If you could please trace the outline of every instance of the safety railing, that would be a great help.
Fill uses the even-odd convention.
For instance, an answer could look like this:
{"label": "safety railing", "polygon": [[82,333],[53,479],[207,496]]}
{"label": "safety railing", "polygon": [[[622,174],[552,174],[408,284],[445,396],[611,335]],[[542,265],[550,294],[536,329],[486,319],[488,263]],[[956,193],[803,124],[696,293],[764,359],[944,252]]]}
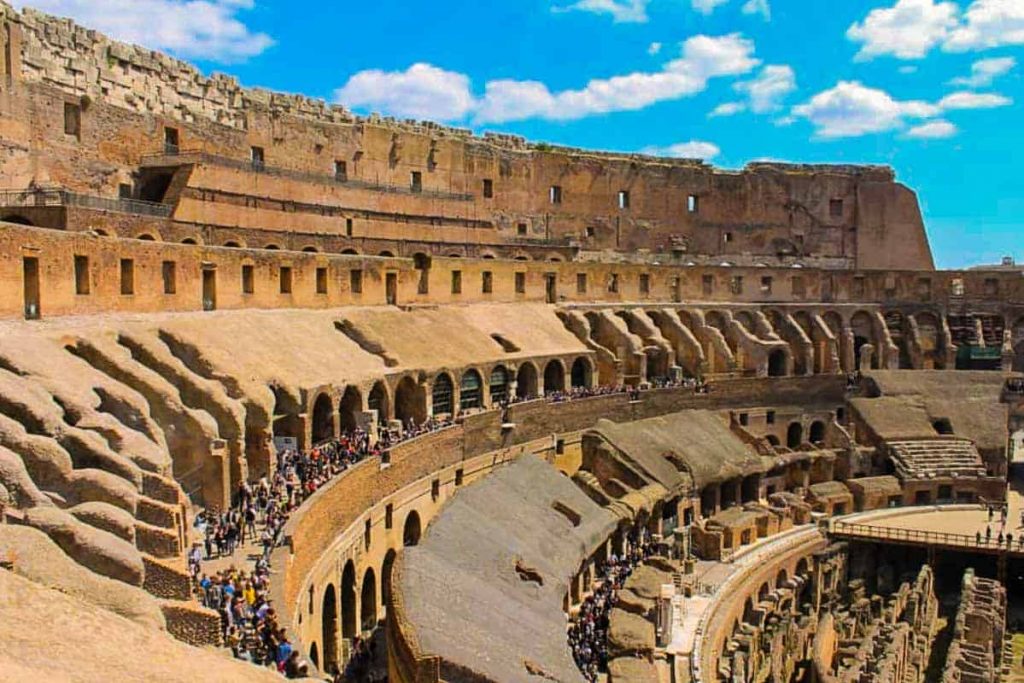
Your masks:
{"label": "safety railing", "polygon": [[1019,553],[1024,555],[1024,533],[1015,539],[1012,535],[1001,539],[980,533],[973,535],[914,529],[907,529],[834,521],[830,528],[830,533],[834,535],[902,543],[952,547]]}
{"label": "safety railing", "polygon": [[173,209],[171,205],[126,198],[111,198],[84,194],[58,188],[48,189],[16,190],[0,191],[0,208],[28,208],[39,207],[72,206],[115,212],[166,218],[172,214]]}

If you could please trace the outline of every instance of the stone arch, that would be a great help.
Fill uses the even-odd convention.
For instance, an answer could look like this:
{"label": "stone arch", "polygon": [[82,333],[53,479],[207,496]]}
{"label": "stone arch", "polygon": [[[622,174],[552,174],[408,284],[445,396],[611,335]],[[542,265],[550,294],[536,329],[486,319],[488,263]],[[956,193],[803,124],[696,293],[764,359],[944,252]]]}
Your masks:
{"label": "stone arch", "polygon": [[791,449],[799,448],[803,441],[803,425],[799,422],[792,422],[787,429],[787,447]]}
{"label": "stone arch", "polygon": [[341,251],[340,254],[345,255],[360,255],[360,253],[357,249],[353,248],[346,248]]}
{"label": "stone arch", "polygon": [[303,247],[301,251],[305,253],[319,253],[319,249],[313,245],[308,245]]}
{"label": "stone arch", "polygon": [[283,387],[271,384],[270,388],[274,396],[273,420],[272,431],[274,437],[294,438],[298,443],[303,433],[299,416],[301,411],[298,403]]}
{"label": "stone arch", "polygon": [[321,640],[323,647],[324,666],[338,665],[338,604],[335,587],[330,583],[324,593],[321,608]]}
{"label": "stone arch", "polygon": [[874,370],[879,367],[879,355],[881,350],[877,344],[873,321],[870,315],[864,311],[858,311],[851,318],[850,325],[854,339],[854,353],[855,369],[860,368],[862,349],[867,343],[873,345],[874,349],[870,365]]}
{"label": "stone arch", "polygon": [[724,314],[718,311],[709,311],[705,313],[705,321],[707,325],[715,328],[724,334],[726,331],[726,320]]}
{"label": "stone arch", "polygon": [[739,311],[734,314],[734,319],[746,329],[750,333],[756,335],[755,328],[752,315],[747,311]]}
{"label": "stone arch", "polygon": [[591,386],[592,370],[591,364],[587,358],[581,356],[574,360],[570,372],[570,383],[572,388],[585,388]]}
{"label": "stone arch", "polygon": [[395,255],[392,251],[388,250],[383,250],[377,255],[380,257],[390,258],[394,258]]}
{"label": "stone arch", "polygon": [[824,421],[820,420],[816,420],[810,425],[809,432],[809,441],[813,444],[823,443],[825,439],[826,429],[826,425]]}
{"label": "stone arch", "polygon": [[7,214],[0,221],[13,224],[25,226],[35,226],[34,222],[22,215],[18,214]]}
{"label": "stone arch", "polygon": [[342,573],[341,592],[342,638],[351,639],[357,635],[358,622],[356,610],[357,603],[356,596],[356,576],[354,562],[350,559],[346,564]]}
{"label": "stone arch", "polygon": [[509,387],[510,375],[508,369],[503,365],[498,365],[492,369],[489,380],[489,392],[490,400],[492,405],[498,405],[509,399]]}
{"label": "stone arch", "polygon": [[779,438],[773,434],[769,434],[764,437],[768,442],[770,444],[774,447],[779,447],[781,444]]}
{"label": "stone arch", "polygon": [[358,425],[357,415],[362,412],[363,406],[362,396],[358,388],[350,385],[346,389],[339,403],[339,426],[342,433],[350,433],[354,432]]}
{"label": "stone arch", "polygon": [[382,606],[385,610],[389,609],[391,590],[391,579],[395,560],[397,556],[397,552],[394,548],[390,548],[387,552],[383,561],[381,571],[381,594]]}
{"label": "stone arch", "polygon": [[180,242],[184,245],[198,245],[199,241],[195,238],[191,237],[186,237]]}
{"label": "stone arch", "polygon": [[151,233],[145,232],[136,236],[135,239],[142,241],[158,241],[156,236]]}
{"label": "stone arch", "polygon": [[314,667],[319,668],[320,666],[319,655],[317,645],[315,642],[310,646],[309,658]]}
{"label": "stone arch", "polygon": [[770,594],[771,590],[769,583],[765,581],[758,590],[758,598],[759,602],[763,602],[767,600]]}
{"label": "stone arch", "polygon": [[529,255],[522,253],[517,253],[513,258],[513,260],[518,261],[530,261],[531,259]]}
{"label": "stone arch", "polygon": [[417,546],[421,537],[421,522],[419,514],[416,510],[411,510],[407,516],[403,526],[403,547]]}
{"label": "stone arch", "polygon": [[538,397],[538,370],[532,362],[528,361],[521,364],[517,373],[517,397],[521,399],[528,399]]}
{"label": "stone arch", "polygon": [[265,250],[280,250],[281,248],[278,244],[274,243],[269,243],[262,248]]}
{"label": "stone arch", "polygon": [[225,242],[223,246],[227,248],[242,248],[243,245],[240,242],[231,240]]}
{"label": "stone arch", "polygon": [[781,567],[779,571],[776,576],[775,583],[776,588],[784,587],[788,580],[788,575],[785,567]]}
{"label": "stone arch", "polygon": [[313,414],[311,434],[314,444],[320,443],[331,440],[336,436],[334,428],[333,411],[333,406],[331,398],[327,393],[319,393],[315,400],[313,408]]}
{"label": "stone arch", "polygon": [[546,364],[544,372],[544,394],[559,391],[564,391],[565,387],[565,367],[561,360],[557,359],[552,359]]}
{"label": "stone arch", "polygon": [[377,381],[372,387],[368,397],[368,409],[376,411],[378,423],[385,423],[391,419],[390,408],[390,402],[385,382],[381,381]]}
{"label": "stone arch", "polygon": [[483,407],[483,388],[482,379],[480,373],[475,369],[470,368],[464,372],[460,380],[459,399],[459,404],[460,411],[481,408]]}
{"label": "stone arch", "polygon": [[432,414],[454,414],[454,388],[451,376],[446,372],[441,372],[434,379],[432,386]]}
{"label": "stone arch", "polygon": [[363,631],[371,631],[376,627],[378,619],[377,598],[377,588],[376,573],[372,567],[368,567],[365,572],[362,583],[360,604],[361,608],[360,623]]}
{"label": "stone arch", "polygon": [[484,260],[492,260],[496,259],[496,255],[492,252],[490,251],[486,251],[481,254],[481,258]]}
{"label": "stone arch", "polygon": [[395,389],[395,417],[405,425],[411,421],[418,425],[426,421],[426,406],[424,389],[410,376],[404,376]]}
{"label": "stone arch", "polygon": [[802,577],[807,577],[809,574],[809,563],[807,557],[800,559],[797,563],[795,571],[795,574]]}
{"label": "stone arch", "polygon": [[[742,617],[742,623],[752,623],[754,616],[754,607],[752,598],[749,596],[745,599]],[[734,633],[738,629],[738,625],[734,627]]]}
{"label": "stone arch", "polygon": [[776,349],[769,354],[768,361],[768,377],[780,377],[786,375],[787,363],[787,355],[785,351],[781,349]]}

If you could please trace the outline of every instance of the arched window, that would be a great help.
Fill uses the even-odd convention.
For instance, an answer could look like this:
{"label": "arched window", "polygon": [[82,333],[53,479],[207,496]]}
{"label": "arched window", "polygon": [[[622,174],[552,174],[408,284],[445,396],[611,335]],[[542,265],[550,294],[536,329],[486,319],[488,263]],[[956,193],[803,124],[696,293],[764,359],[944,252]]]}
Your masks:
{"label": "arched window", "polygon": [[349,433],[354,432],[357,426],[357,414],[362,411],[362,398],[361,394],[357,388],[353,386],[348,386],[342,397],[339,407],[340,428],[343,433]]}
{"label": "arched window", "polygon": [[338,624],[338,605],[334,585],[328,585],[323,598],[321,611],[322,625],[322,636],[324,665],[338,664],[337,646],[338,642],[337,634]]}
{"label": "arched window", "polygon": [[812,423],[809,432],[809,439],[812,444],[818,444],[825,441],[826,426],[824,422],[819,420]]}
{"label": "arched window", "polygon": [[403,547],[416,546],[419,542],[421,534],[421,521],[418,513],[414,509],[408,515],[404,524],[403,531]]}
{"label": "arched window", "polygon": [[787,447],[791,449],[796,449],[803,443],[803,426],[798,422],[792,422],[787,431]]}
{"label": "arched window", "polygon": [[492,371],[489,384],[490,396],[492,405],[498,405],[508,399],[508,389],[509,377],[508,370],[503,366],[497,366]]}
{"label": "arched window", "polygon": [[335,436],[334,430],[332,402],[330,397],[326,394],[320,394],[315,401],[313,413],[312,436],[314,443],[318,444],[333,439]]}
{"label": "arched window", "polygon": [[445,373],[441,373],[435,378],[432,391],[433,415],[445,414],[449,414],[453,412],[453,404],[452,400],[453,388],[453,384],[451,378]]}
{"label": "arched window", "polygon": [[544,375],[544,390],[545,394],[558,391],[563,391],[565,387],[564,376],[564,368],[559,360],[551,360],[545,368]]}
{"label": "arched window", "polygon": [[418,424],[426,420],[425,393],[412,377],[407,376],[402,379],[395,391],[395,417],[405,425],[411,421]]}
{"label": "arched window", "polygon": [[372,631],[377,625],[377,590],[376,576],[373,568],[371,567],[365,571],[362,584],[361,597],[361,626],[364,631]]}
{"label": "arched window", "polygon": [[356,580],[354,563],[350,559],[346,564],[342,576],[341,593],[342,613],[342,638],[350,639],[355,637],[357,633],[356,594],[355,584]]}
{"label": "arched window", "polygon": [[584,388],[590,385],[591,368],[589,362],[584,358],[580,357],[575,360],[571,369],[571,386],[574,388]]}
{"label": "arched window", "polygon": [[383,382],[378,382],[374,384],[368,398],[368,409],[376,411],[378,423],[386,423],[390,418],[390,409],[387,392]]}
{"label": "arched window", "polygon": [[530,399],[538,396],[538,375],[536,367],[531,362],[525,362],[520,367],[517,374],[517,397],[521,399]]}
{"label": "arched window", "polygon": [[482,407],[482,383],[480,374],[476,370],[470,369],[463,374],[460,384],[460,410],[466,410]]}

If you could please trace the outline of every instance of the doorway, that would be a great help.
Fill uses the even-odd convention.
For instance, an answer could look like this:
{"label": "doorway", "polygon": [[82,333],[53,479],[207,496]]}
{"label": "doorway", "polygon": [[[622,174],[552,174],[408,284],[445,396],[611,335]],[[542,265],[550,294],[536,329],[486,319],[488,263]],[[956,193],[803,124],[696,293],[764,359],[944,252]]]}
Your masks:
{"label": "doorway", "polygon": [[24,311],[25,319],[30,320],[35,320],[41,317],[40,297],[39,264],[37,258],[33,257],[24,257],[23,262],[24,292]]}
{"label": "doorway", "polygon": [[397,273],[392,273],[386,273],[385,288],[386,286],[386,304],[392,306],[397,305],[398,291],[398,282]]}
{"label": "doorway", "polygon": [[216,309],[216,271],[211,269],[205,269],[202,271],[203,299],[203,311],[211,311]]}

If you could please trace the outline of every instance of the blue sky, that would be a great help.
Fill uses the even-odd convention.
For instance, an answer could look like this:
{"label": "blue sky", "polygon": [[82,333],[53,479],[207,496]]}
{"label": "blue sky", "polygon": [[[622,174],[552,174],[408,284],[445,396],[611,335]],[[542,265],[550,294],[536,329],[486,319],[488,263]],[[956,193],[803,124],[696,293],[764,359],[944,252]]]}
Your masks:
{"label": "blue sky", "polygon": [[996,261],[1005,254],[1024,262],[1024,168],[1016,162],[1024,148],[1024,121],[1020,109],[1024,45],[1024,0],[521,0],[351,1],[273,0],[29,0],[37,8],[67,16],[112,35],[191,59],[205,71],[234,73],[243,83],[340,101],[354,110],[436,120],[481,131],[507,132],[554,143],[591,148],[704,157],[716,165],[735,168],[756,159],[893,165],[900,180],[918,192],[939,267],[954,267]]}

